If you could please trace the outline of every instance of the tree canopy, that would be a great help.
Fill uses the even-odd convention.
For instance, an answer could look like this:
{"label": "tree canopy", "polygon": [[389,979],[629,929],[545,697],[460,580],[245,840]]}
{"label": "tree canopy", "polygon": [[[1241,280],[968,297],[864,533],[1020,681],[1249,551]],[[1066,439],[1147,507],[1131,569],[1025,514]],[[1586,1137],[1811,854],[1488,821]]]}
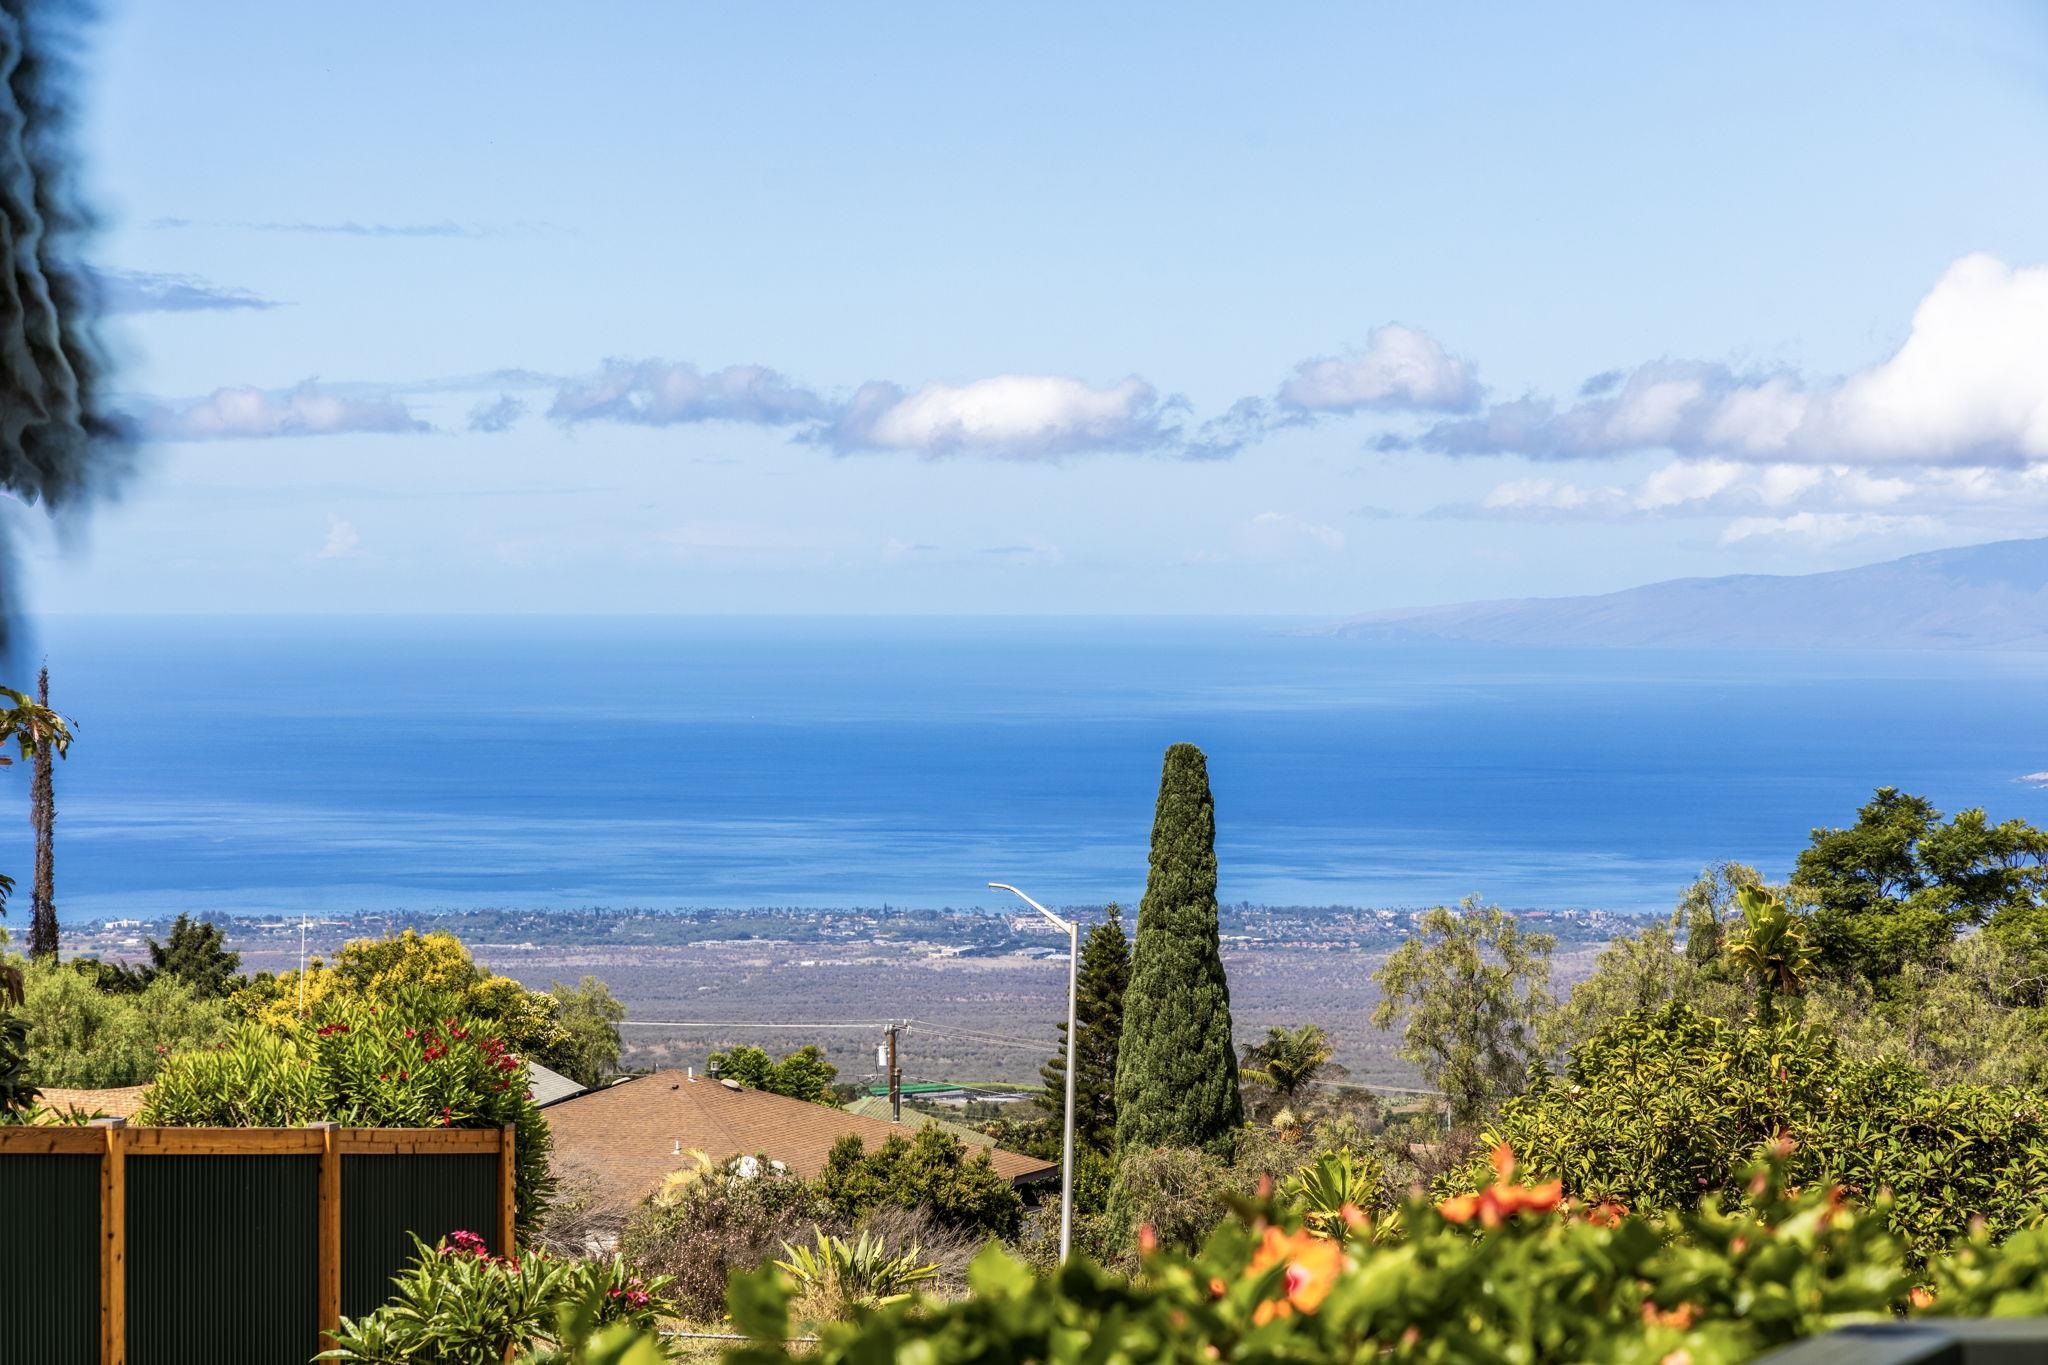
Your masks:
{"label": "tree canopy", "polygon": [[827,1060],[821,1048],[814,1044],[807,1044],[777,1059],[758,1046],[742,1045],[709,1054],[708,1064],[720,1077],[757,1089],[815,1103],[833,1104],[832,1088],[838,1069]]}
{"label": "tree canopy", "polygon": [[[448,997],[465,1016],[486,1023],[525,1059],[559,1071],[574,1064],[569,1033],[560,1017],[560,1002],[550,993],[530,990],[514,979],[488,972],[476,964],[459,938],[445,930],[423,933],[409,929],[393,936],[354,940],[344,945],[331,967],[315,957],[304,974],[303,1008],[313,1013],[330,1001],[382,1002],[422,994]],[[235,1011],[274,1029],[298,1017],[301,1010],[300,972],[258,975],[231,998]]]}
{"label": "tree canopy", "polygon": [[1880,987],[1910,963],[1929,961],[1962,930],[1989,923],[2036,918],[2048,879],[2048,833],[2015,818],[1993,825],[1980,807],[1947,818],[1927,799],[1884,786],[1861,808],[1852,827],[1813,829],[1811,846],[1799,854],[1789,888],[1794,902],[1807,910],[1820,968],[1838,975],[1856,975]]}
{"label": "tree canopy", "polygon": [[1402,1026],[1402,1054],[1430,1084],[1443,1091],[1454,1123],[1475,1122],[1514,1089],[1538,1054],[1535,1028],[1554,1003],[1548,988],[1553,935],[1525,932],[1512,914],[1467,898],[1456,910],[1439,906],[1424,913],[1417,935],[1392,953],[1376,974],[1382,997],[1373,1018],[1378,1027]]}
{"label": "tree canopy", "polygon": [[152,971],[157,974],[166,974],[182,980],[201,998],[215,999],[227,996],[242,983],[238,975],[241,954],[226,950],[223,930],[216,924],[193,919],[181,912],[175,919],[166,942],[160,943],[153,938],[146,940]]}

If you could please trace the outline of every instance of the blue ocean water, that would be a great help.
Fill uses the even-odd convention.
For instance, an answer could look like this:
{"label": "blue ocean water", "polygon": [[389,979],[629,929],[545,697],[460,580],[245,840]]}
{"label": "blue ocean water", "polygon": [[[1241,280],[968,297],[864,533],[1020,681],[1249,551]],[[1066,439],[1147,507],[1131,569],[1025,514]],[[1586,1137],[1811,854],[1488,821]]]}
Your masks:
{"label": "blue ocean water", "polygon": [[[1662,909],[1703,862],[1733,856],[1782,873],[1812,825],[1844,822],[1879,783],[2048,823],[2048,791],[2016,780],[2048,765],[2048,657],[1959,655],[1819,656],[1382,645],[1298,632],[1291,621],[923,619],[95,619],[44,621],[38,643],[79,737],[59,776],[59,899],[62,916],[459,907],[997,905],[986,881],[1012,880],[1050,903],[1133,900],[1141,889],[1161,750],[1178,739],[1202,745],[1212,762],[1224,899],[1270,904],[1423,905],[1474,893],[1516,907]],[[28,872],[27,822],[0,821],[0,871]],[[0,770],[0,805],[26,810],[26,770]]]}

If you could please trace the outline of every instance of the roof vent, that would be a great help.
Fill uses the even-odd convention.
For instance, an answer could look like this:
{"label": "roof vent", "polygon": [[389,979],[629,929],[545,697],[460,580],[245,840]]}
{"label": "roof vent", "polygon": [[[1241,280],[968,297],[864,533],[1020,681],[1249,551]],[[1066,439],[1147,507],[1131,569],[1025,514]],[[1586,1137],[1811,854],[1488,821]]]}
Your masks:
{"label": "roof vent", "polygon": [[743,1089],[742,1085],[738,1082],[730,1078],[720,1078],[720,1084],[724,1087],[733,1091],[738,1091]]}

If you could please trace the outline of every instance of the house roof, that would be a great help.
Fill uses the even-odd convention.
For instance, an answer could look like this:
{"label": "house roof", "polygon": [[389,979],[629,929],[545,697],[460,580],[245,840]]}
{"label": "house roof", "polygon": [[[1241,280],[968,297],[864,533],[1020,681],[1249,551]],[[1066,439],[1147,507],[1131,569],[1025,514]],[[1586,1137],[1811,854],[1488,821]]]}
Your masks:
{"label": "house roof", "polygon": [[61,1113],[77,1110],[92,1118],[98,1116],[132,1118],[138,1113],[152,1087],[146,1084],[137,1086],[103,1089],[78,1089],[51,1087],[40,1087],[40,1102],[50,1110]]}
{"label": "house roof", "polygon": [[[552,1128],[554,1159],[566,1172],[589,1171],[610,1198],[633,1203],[658,1188],[665,1176],[687,1164],[680,1153],[700,1149],[716,1159],[763,1154],[807,1180],[820,1174],[832,1146],[847,1134],[857,1135],[871,1151],[892,1136],[912,1136],[916,1127],[674,1071],[660,1071],[562,1101],[543,1111]],[[998,1148],[988,1148],[995,1169],[1014,1184],[1032,1183],[1057,1172],[1057,1166]]]}
{"label": "house roof", "polygon": [[529,1087],[536,1106],[544,1108],[583,1093],[586,1087],[569,1078],[528,1060]]}

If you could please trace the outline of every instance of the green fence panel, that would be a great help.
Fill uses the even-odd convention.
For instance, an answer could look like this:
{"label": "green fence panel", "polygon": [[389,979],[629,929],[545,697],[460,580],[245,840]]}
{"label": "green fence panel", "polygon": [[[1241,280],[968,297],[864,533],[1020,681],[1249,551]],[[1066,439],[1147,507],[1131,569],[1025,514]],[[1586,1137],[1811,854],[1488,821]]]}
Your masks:
{"label": "green fence panel", "polygon": [[130,1155],[126,1158],[128,1365],[303,1365],[321,1349],[318,1315],[318,1225],[319,1157],[311,1155]]}
{"label": "green fence panel", "polygon": [[0,1239],[0,1362],[35,1362],[39,1365],[96,1365],[100,1357],[99,1282],[100,1188],[101,1158],[97,1155],[57,1154],[12,1154],[0,1161],[0,1211],[11,1227]]}
{"label": "green fence panel", "polygon": [[506,1249],[498,1245],[499,1157],[494,1153],[346,1155],[342,1157],[342,1313],[357,1318],[389,1301],[392,1279],[412,1262],[415,1253],[410,1233],[430,1245],[458,1229],[478,1233],[501,1255]]}

